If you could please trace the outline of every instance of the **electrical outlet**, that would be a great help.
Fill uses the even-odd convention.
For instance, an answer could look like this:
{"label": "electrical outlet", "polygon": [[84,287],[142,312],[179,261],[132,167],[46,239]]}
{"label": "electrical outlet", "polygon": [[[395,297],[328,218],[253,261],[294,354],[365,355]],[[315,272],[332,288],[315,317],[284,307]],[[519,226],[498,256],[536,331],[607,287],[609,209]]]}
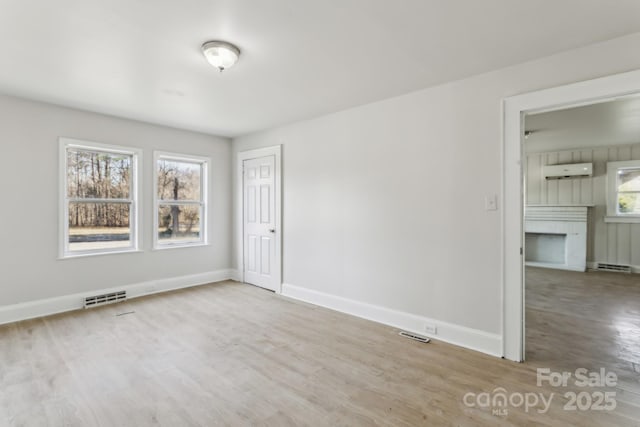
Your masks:
{"label": "electrical outlet", "polygon": [[436,335],[437,333],[437,328],[435,324],[425,324],[424,327],[424,332],[431,335]]}

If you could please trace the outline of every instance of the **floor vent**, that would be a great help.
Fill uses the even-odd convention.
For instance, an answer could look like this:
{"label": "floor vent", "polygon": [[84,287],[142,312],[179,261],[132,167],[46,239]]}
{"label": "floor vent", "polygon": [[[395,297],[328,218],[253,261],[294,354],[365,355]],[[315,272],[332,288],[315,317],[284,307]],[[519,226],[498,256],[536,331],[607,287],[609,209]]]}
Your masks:
{"label": "floor vent", "polygon": [[430,339],[423,336],[418,335],[403,331],[402,331],[398,334],[404,337],[418,341],[423,343],[427,343],[430,342]]}
{"label": "floor vent", "polygon": [[116,292],[105,294],[88,297],[85,298],[84,307],[85,309],[97,306],[109,304],[121,301],[126,300],[126,291],[119,291]]}
{"label": "floor vent", "polygon": [[598,271],[619,272],[627,273],[631,273],[631,267],[627,265],[610,264],[604,263],[598,263],[597,266],[596,270]]}

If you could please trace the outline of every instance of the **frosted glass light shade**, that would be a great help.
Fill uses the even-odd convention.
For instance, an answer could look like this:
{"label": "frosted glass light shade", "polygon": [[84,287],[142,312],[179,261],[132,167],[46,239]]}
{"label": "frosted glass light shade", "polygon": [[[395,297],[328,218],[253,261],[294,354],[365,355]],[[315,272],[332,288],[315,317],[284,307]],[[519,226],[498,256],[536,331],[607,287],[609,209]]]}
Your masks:
{"label": "frosted glass light shade", "polygon": [[222,71],[231,67],[236,63],[239,57],[240,53],[239,49],[235,46],[229,43],[220,41],[212,41],[202,44],[202,51],[205,57],[210,64]]}

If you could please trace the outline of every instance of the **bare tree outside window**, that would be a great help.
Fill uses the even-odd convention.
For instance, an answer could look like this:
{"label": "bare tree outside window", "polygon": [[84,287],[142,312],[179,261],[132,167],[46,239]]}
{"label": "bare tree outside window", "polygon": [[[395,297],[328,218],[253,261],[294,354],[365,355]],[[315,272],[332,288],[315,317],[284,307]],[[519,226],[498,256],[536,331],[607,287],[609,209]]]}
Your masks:
{"label": "bare tree outside window", "polygon": [[132,234],[132,224],[134,204],[133,191],[134,154],[103,151],[98,147],[91,148],[68,145],[65,149],[66,180],[65,185],[65,207],[66,217],[65,254],[100,252],[107,252],[113,250],[131,249],[134,245]]}
{"label": "bare tree outside window", "polygon": [[193,161],[173,158],[166,156],[159,156],[156,163],[157,177],[157,242],[159,246],[192,243],[199,243],[203,241],[202,228],[202,221],[204,206],[202,184],[203,186],[204,165],[203,161]]}

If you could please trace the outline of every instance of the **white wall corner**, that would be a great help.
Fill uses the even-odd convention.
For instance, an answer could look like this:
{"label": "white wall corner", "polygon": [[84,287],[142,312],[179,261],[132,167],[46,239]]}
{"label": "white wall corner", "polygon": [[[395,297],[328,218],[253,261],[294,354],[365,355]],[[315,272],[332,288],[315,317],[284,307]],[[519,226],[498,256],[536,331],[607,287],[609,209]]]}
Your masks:
{"label": "white wall corner", "polygon": [[0,306],[0,325],[79,309],[84,307],[84,298],[88,296],[97,295],[118,291],[126,290],[128,299],[174,290],[213,283],[228,280],[232,280],[237,271],[232,269],[225,269],[209,272],[163,279],[154,280],[112,288],[95,290],[86,292],[10,305]]}
{"label": "white wall corner", "polygon": [[[503,357],[502,339],[500,335],[432,319],[425,317],[370,304],[349,299],[284,283],[282,287],[282,296],[313,304],[380,323],[400,329],[426,336],[452,344],[498,357]],[[433,335],[424,332],[425,324],[437,325],[437,333]]]}
{"label": "white wall corner", "polygon": [[242,281],[241,274],[240,270],[236,269],[230,269],[230,277],[229,275],[230,280],[232,280],[240,282]]}

